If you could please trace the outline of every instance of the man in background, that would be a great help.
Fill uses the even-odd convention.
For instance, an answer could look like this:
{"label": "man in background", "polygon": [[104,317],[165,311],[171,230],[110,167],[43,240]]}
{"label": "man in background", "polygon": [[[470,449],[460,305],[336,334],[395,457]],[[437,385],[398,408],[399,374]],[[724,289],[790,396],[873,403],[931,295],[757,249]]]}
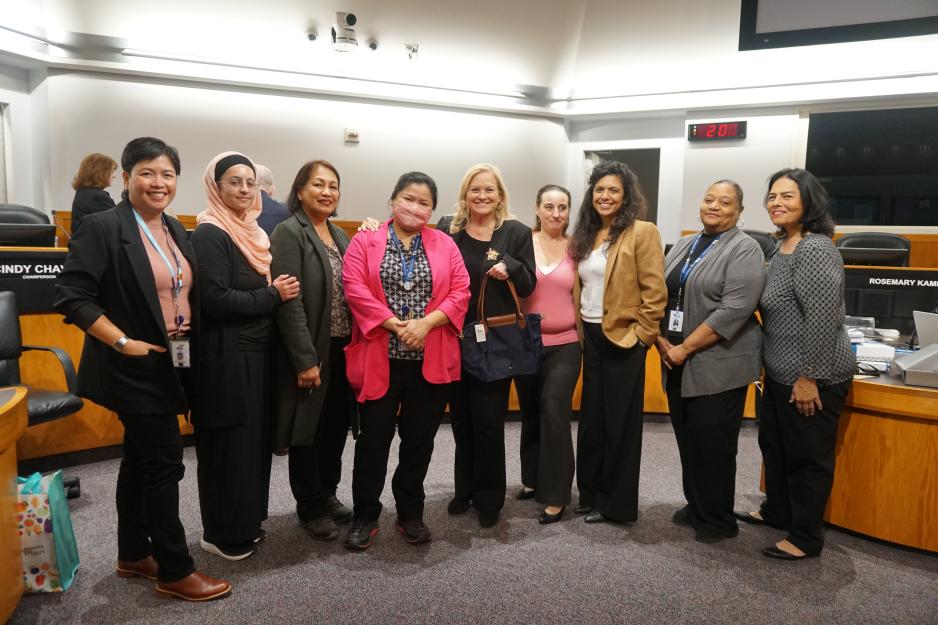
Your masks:
{"label": "man in background", "polygon": [[262,203],[262,211],[257,220],[258,224],[269,236],[272,232],[275,226],[287,218],[290,214],[286,205],[274,199],[273,197],[275,190],[273,183],[271,170],[267,167],[259,164],[255,164],[256,168],[257,183],[261,191]]}

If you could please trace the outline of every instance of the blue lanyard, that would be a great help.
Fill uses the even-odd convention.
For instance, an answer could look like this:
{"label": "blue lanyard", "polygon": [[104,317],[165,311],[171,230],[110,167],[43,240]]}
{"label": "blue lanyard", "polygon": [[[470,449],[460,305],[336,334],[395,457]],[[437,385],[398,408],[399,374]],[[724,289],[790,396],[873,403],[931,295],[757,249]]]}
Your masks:
{"label": "blue lanyard", "polygon": [[405,251],[402,243],[394,230],[393,226],[388,226],[392,241],[400,256],[401,262],[402,280],[405,290],[410,290],[413,285],[411,279],[415,268],[416,256],[421,244],[421,235],[417,234],[414,238],[411,244],[409,258],[405,256]]}
{"label": "blue lanyard", "polygon": [[722,233],[715,238],[691,264],[690,259],[693,255],[701,238],[702,234],[698,233],[693,242],[684,263],[684,265],[680,273],[680,287],[682,289],[693,269],[699,264],[718,241],[722,238]]}
{"label": "blue lanyard", "polygon": [[[177,327],[181,326],[183,319],[178,313],[178,298],[183,287],[183,269],[181,264],[171,243],[169,243],[170,251],[176,266],[175,270],[164,252],[136,209],[133,209],[134,216],[141,229],[163,261],[169,270],[172,282],[172,292],[174,305],[177,311],[176,317]],[[167,235],[167,241],[169,242],[170,236],[164,225],[164,230]],[[161,225],[163,224],[161,215]]]}

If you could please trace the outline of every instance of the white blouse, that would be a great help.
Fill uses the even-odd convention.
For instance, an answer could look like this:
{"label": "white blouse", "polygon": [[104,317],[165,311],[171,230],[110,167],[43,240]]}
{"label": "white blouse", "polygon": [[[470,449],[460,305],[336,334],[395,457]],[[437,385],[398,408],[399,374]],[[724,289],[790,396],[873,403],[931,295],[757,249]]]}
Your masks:
{"label": "white blouse", "polygon": [[578,273],[582,284],[581,297],[581,317],[584,322],[595,323],[602,323],[604,280],[607,259],[608,245],[604,244],[594,250],[583,260],[578,264]]}

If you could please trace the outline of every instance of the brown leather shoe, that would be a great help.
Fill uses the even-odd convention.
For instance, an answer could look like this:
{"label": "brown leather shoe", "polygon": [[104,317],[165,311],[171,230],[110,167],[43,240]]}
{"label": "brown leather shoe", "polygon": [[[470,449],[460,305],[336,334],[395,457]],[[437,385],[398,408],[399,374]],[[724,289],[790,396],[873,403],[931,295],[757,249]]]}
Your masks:
{"label": "brown leather shoe", "polygon": [[158,563],[151,555],[137,561],[124,561],[118,560],[116,574],[120,577],[126,578],[141,577],[149,580],[156,581],[158,573]]}
{"label": "brown leather shoe", "polygon": [[158,582],[156,588],[158,592],[173,596],[188,601],[207,601],[221,597],[231,592],[231,586],[229,582],[211,577],[196,571],[186,577],[174,582]]}

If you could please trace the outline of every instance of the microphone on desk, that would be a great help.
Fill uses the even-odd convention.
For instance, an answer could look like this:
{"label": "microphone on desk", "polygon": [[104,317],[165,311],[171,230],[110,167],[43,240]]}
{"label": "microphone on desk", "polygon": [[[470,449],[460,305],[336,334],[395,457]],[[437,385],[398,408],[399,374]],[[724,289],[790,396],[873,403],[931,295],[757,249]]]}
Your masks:
{"label": "microphone on desk", "polygon": [[57,229],[63,233],[66,241],[70,241],[71,237],[70,233],[67,231],[65,229],[55,218],[56,211],[53,208],[52,213],[52,220]]}

